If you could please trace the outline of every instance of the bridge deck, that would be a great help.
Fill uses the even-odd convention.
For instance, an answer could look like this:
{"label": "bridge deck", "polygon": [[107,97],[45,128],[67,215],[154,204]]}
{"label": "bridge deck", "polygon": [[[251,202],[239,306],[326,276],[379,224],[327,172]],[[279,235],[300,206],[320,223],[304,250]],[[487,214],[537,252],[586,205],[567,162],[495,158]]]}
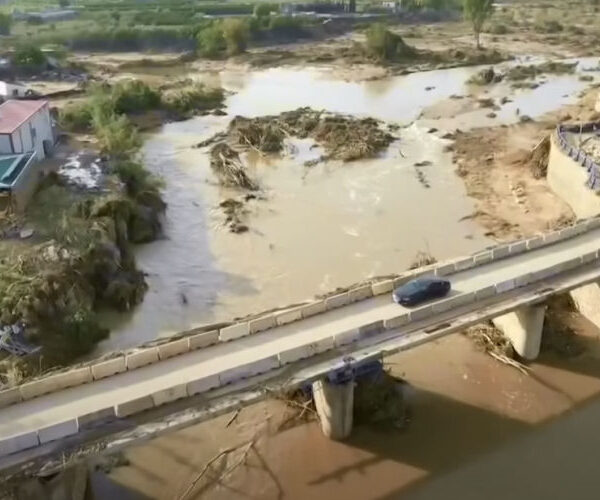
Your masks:
{"label": "bridge deck", "polygon": [[[393,303],[389,294],[356,303],[293,323],[229,342],[185,354],[141,368],[87,384],[67,389],[17,404],[0,410],[0,439],[24,432],[34,430],[156,392],[176,385],[195,380],[204,375],[216,374],[230,368],[264,358],[292,348],[306,345],[367,323],[398,316],[404,308]],[[579,235],[567,240],[452,275],[453,290],[457,292],[470,292],[533,272],[543,270],[596,250],[600,247],[600,228]]]}

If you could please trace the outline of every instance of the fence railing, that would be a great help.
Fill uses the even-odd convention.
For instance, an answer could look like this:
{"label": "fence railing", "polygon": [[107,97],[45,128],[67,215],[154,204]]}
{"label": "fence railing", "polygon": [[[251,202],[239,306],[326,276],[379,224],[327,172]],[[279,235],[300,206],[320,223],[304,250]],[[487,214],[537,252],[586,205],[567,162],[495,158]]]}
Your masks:
{"label": "fence railing", "polygon": [[600,165],[582,150],[576,147],[570,145],[566,138],[566,133],[600,133],[600,122],[591,122],[589,123],[574,125],[558,125],[556,132],[558,145],[564,153],[580,165],[585,168],[588,174],[588,178],[586,182],[586,186],[600,194]]}

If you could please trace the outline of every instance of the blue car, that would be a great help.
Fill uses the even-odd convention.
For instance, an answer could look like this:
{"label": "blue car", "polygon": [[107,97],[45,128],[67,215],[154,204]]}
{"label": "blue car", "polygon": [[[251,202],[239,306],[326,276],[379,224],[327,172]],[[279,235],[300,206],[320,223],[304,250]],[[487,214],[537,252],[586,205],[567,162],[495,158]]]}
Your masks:
{"label": "blue car", "polygon": [[450,282],[446,280],[437,278],[418,278],[399,287],[393,291],[393,301],[404,306],[413,306],[428,300],[443,297],[447,295],[451,288]]}

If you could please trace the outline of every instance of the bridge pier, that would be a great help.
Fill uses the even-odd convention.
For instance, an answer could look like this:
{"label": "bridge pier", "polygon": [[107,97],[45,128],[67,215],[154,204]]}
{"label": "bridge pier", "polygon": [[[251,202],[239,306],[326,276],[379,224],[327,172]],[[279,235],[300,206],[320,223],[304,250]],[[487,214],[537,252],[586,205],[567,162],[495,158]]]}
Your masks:
{"label": "bridge pier", "polygon": [[597,283],[592,283],[570,291],[570,294],[576,308],[583,316],[600,328],[600,285]]}
{"label": "bridge pier", "polygon": [[528,360],[532,360],[538,357],[540,349],[546,305],[540,306],[528,306],[520,308],[510,313],[494,318],[492,321],[495,326],[503,332],[506,337],[510,340],[513,347],[520,356]]}
{"label": "bridge pier", "polygon": [[344,383],[336,384],[331,383],[328,379],[324,378],[314,382],[312,385],[312,391],[316,409],[319,416],[321,428],[324,434],[328,437],[335,440],[342,440],[348,437],[352,431],[353,423],[354,381],[352,380]]}

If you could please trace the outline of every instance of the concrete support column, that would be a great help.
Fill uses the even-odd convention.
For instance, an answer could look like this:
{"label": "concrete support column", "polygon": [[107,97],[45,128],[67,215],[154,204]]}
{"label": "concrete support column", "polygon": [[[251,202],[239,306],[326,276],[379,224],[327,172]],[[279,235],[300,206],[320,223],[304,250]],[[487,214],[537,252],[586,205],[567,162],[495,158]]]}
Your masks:
{"label": "concrete support column", "polygon": [[313,397],[323,433],[328,437],[335,440],[341,440],[347,438],[352,431],[353,421],[354,382],[352,381],[341,384],[332,384],[326,379],[321,379],[312,384]]}
{"label": "concrete support column", "polygon": [[535,359],[539,355],[546,305],[541,306],[523,307],[512,312],[495,318],[492,321],[495,326],[503,332],[506,337],[510,340],[516,352],[522,357],[529,360]]}
{"label": "concrete support column", "polygon": [[577,310],[590,321],[600,328],[600,287],[598,283],[592,283],[571,291],[570,293]]}

